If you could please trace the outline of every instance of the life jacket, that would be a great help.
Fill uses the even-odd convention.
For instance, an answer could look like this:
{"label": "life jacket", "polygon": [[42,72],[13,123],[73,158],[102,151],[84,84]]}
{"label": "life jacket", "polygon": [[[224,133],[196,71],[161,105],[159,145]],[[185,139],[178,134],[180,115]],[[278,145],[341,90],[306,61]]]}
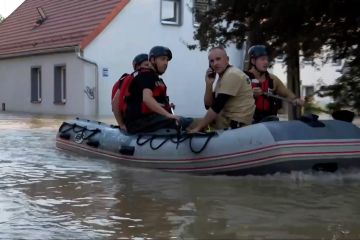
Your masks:
{"label": "life jacket", "polygon": [[125,79],[125,77],[129,75],[128,73],[124,73],[119,79],[120,80],[117,80],[113,86],[112,91],[111,100],[113,100],[115,95],[117,91],[118,90],[120,89],[124,79]]}
{"label": "life jacket", "polygon": [[[141,69],[139,70],[134,72],[128,75],[123,79],[122,84],[120,88],[120,97],[119,108],[121,113],[126,114],[129,102],[132,98],[131,94],[129,90],[132,83],[135,78],[139,73],[153,71],[149,69]],[[167,87],[161,79],[158,79],[161,81],[157,81],[156,84],[155,88],[152,90],[154,99],[165,109],[169,112],[171,112],[171,109],[169,103],[168,97],[166,94]],[[148,114],[153,112],[143,101],[141,104],[141,113],[144,114]]]}
{"label": "life jacket", "polygon": [[[158,79],[160,80],[156,82],[156,86],[155,87],[152,91],[154,99],[167,111],[170,113],[171,113],[171,108],[169,102],[169,98],[167,95],[167,88],[165,84],[161,78]],[[142,102],[141,107],[141,113],[144,114],[149,114],[154,112],[149,108],[147,106],[144,102]]]}
{"label": "life jacket", "polygon": [[[277,111],[281,108],[281,100],[280,100],[270,97],[264,95],[260,95],[255,99],[256,109],[258,111],[262,111],[270,113],[274,115],[277,115]],[[259,82],[251,72],[245,71],[245,72],[249,77],[251,80],[252,88],[259,87],[260,87],[263,92],[265,93],[269,93],[273,95],[276,95],[276,91],[274,89],[274,81],[270,76],[270,75],[267,71],[265,74],[265,79],[266,80],[261,83]]]}

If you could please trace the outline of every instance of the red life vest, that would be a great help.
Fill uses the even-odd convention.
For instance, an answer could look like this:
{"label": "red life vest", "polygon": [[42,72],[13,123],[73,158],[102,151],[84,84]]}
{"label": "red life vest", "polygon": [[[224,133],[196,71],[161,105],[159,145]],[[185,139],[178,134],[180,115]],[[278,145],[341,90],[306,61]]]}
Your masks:
{"label": "red life vest", "polygon": [[[138,74],[142,72],[148,72],[153,70],[147,69],[141,69],[139,70],[134,72],[124,77],[122,81],[121,80],[120,93],[119,108],[121,113],[125,114],[127,110],[128,106],[129,99],[131,99],[131,94],[129,90],[130,87],[133,81]],[[163,81],[161,80],[156,82],[156,86],[155,87],[152,91],[153,92],[153,96],[158,103],[165,109],[170,112],[171,112],[171,110],[166,92],[167,88]],[[141,104],[141,112],[144,114],[148,114],[153,112],[143,101]]]}
{"label": "red life vest", "polygon": [[[152,91],[154,99],[163,107],[166,111],[171,112],[171,108],[169,103],[169,99],[167,95],[167,88],[164,82],[159,78],[160,81],[157,81],[156,84],[155,88]],[[154,112],[149,108],[147,106],[144,102],[142,102],[141,107],[141,112],[144,114],[149,114]]]}
{"label": "red life vest", "polygon": [[[120,87],[120,91],[119,96],[120,94],[119,103],[119,109],[122,114],[126,114],[125,113],[127,109],[127,99],[130,95],[129,88],[131,84],[134,79],[139,73],[139,71],[134,71],[133,73],[129,74],[123,78],[122,83]],[[141,72],[141,69],[140,70]]]}
{"label": "red life vest", "polygon": [[[278,110],[281,106],[281,102],[280,102],[276,99],[262,95],[259,96],[255,98],[256,109],[260,111],[263,111],[270,112],[275,115],[276,115]],[[256,79],[254,75],[250,72],[246,71],[245,73],[250,77],[252,85],[252,88],[259,87],[261,88],[262,92],[266,93],[270,93],[276,95],[276,92],[274,91],[273,80],[268,72],[265,73],[265,81],[261,82]]]}
{"label": "red life vest", "polygon": [[118,89],[119,90],[121,88],[122,82],[123,81],[125,77],[129,75],[128,73],[124,73],[120,78],[118,81],[117,80],[113,86],[112,91],[111,100],[113,100],[115,95]]}

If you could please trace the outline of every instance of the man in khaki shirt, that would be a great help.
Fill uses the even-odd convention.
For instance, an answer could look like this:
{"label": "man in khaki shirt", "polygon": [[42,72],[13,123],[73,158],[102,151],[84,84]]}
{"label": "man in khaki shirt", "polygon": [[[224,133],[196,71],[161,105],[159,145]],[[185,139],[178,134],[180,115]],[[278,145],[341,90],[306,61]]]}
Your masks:
{"label": "man in khaki shirt", "polygon": [[[197,132],[202,130],[214,121],[215,121],[215,129],[236,128],[248,125],[252,123],[255,107],[252,89],[250,79],[239,69],[229,64],[229,58],[224,48],[220,47],[214,47],[209,52],[208,58],[210,66],[206,72],[205,80],[206,84],[206,88],[204,98],[204,102],[205,106],[208,110],[206,114],[190,132]],[[215,81],[216,74],[218,74],[218,79],[215,87],[215,91],[213,91],[213,85]]]}

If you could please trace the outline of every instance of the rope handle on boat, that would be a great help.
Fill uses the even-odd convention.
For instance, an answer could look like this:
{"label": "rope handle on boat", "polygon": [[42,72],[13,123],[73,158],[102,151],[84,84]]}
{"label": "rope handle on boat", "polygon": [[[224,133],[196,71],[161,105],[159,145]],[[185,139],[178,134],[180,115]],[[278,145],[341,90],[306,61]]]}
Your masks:
{"label": "rope handle on boat", "polygon": [[153,136],[141,142],[142,141],[140,141],[143,136],[144,135],[139,135],[136,142],[139,146],[142,146],[149,142],[150,142],[150,147],[152,150],[156,150],[158,149],[169,140],[169,138],[165,138],[158,146],[154,146],[153,144],[153,140],[157,139],[156,138],[156,136]]}
{"label": "rope handle on boat", "polygon": [[[161,147],[169,140],[173,143],[178,145],[178,144],[183,142],[188,139],[189,139],[189,146],[191,151],[196,154],[201,153],[207,146],[212,137],[216,136],[216,132],[211,132],[209,133],[198,133],[192,134],[184,133],[180,138],[177,134],[176,138],[174,138],[174,135],[162,135],[152,136],[142,141],[140,140],[145,136],[141,135],[140,134],[137,138],[137,142],[136,140],[137,145],[142,146],[149,142],[150,144],[150,148],[153,150],[157,150]],[[200,136],[205,137],[206,135],[206,140],[203,145],[199,150],[195,150],[192,145],[193,145],[192,140],[195,136]],[[164,139],[159,145],[155,146],[154,147],[153,141],[159,137],[164,137]]]}
{"label": "rope handle on boat", "polygon": [[214,134],[210,134],[206,136],[208,137],[207,138],[205,142],[202,147],[198,150],[194,150],[193,146],[192,145],[192,140],[194,135],[190,138],[189,142],[189,146],[192,152],[196,154],[201,153],[206,147],[212,137],[216,135]]}
{"label": "rope handle on boat", "polygon": [[136,145],[142,146],[146,144],[147,142],[151,141],[154,137],[155,136],[145,139],[145,141],[141,142],[140,141],[142,137],[142,135],[138,135],[136,143],[138,144]]}
{"label": "rope handle on boat", "polygon": [[[59,132],[62,134],[67,132],[73,129],[75,124],[71,124],[64,122],[63,122],[61,126],[59,128]],[[66,129],[64,131],[63,128],[66,126],[71,126]]]}
{"label": "rope handle on boat", "polygon": [[[73,130],[74,133],[81,133],[83,137],[82,138],[83,140],[87,140],[89,139],[96,134],[100,132],[101,132],[101,130],[97,128],[92,130],[88,129],[87,128],[87,127],[82,126],[75,124],[77,123],[70,124],[65,122],[60,126],[59,130],[60,134],[63,134],[71,130]],[[85,136],[86,131],[87,132],[91,132],[89,135]],[[69,127],[64,130],[62,129],[66,126],[68,126]],[[75,130],[78,129],[80,130]]]}

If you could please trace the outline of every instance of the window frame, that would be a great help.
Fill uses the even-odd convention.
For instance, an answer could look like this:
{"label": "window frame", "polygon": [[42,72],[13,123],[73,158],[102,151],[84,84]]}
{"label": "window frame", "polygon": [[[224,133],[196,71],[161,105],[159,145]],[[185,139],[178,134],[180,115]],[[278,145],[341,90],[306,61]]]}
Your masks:
{"label": "window frame", "polygon": [[[66,85],[67,87],[66,80],[67,78],[66,64],[60,64],[54,66],[54,104],[60,105],[62,104],[66,104]],[[60,90],[57,90],[58,87],[60,87]],[[60,83],[56,82],[59,81],[60,81]]]}
{"label": "window frame", "polygon": [[[41,66],[32,66],[30,72],[30,102],[33,103],[41,103],[42,101],[42,71]],[[32,85],[35,83],[32,81],[36,81],[36,86],[37,86],[36,93],[33,92],[33,88],[36,87]],[[33,79],[33,71],[36,70],[36,79]],[[36,94],[37,96],[34,95]]]}
{"label": "window frame", "polygon": [[[197,8],[196,4],[197,0],[192,0],[193,5],[192,7],[193,11],[192,14],[193,26],[195,27],[199,27],[200,23],[197,21],[196,16],[196,12]],[[215,6],[215,1],[213,0],[204,0],[202,1],[207,1],[207,10],[205,11],[208,11],[211,7]]]}
{"label": "window frame", "polygon": [[[165,25],[180,26],[182,25],[182,0],[161,0],[160,3],[160,20],[161,24]],[[174,21],[168,20],[171,18],[164,19],[163,16],[163,3],[165,2],[172,2],[174,3],[174,7],[173,11],[174,15]]]}
{"label": "window frame", "polygon": [[315,86],[313,85],[303,85],[302,87],[303,95],[304,97],[309,96],[313,96],[315,93]]}

